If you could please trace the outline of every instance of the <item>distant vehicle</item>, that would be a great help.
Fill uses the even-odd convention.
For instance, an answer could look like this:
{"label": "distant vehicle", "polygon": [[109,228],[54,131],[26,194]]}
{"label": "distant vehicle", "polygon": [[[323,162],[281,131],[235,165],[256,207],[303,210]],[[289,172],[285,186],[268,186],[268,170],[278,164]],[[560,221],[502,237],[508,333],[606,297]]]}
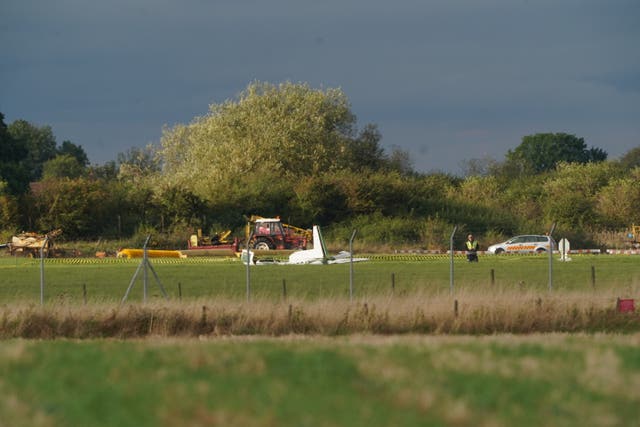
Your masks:
{"label": "distant vehicle", "polygon": [[543,253],[549,251],[552,242],[554,249],[556,245],[555,241],[548,236],[544,235],[519,235],[521,236],[516,236],[504,242],[489,246],[487,250],[490,253],[497,255],[503,253]]}

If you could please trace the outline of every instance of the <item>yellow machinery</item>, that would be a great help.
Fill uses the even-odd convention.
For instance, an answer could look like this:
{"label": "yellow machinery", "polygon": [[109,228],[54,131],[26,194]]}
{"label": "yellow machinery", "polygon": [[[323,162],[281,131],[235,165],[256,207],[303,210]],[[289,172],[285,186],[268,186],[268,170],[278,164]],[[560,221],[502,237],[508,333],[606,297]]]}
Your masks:
{"label": "yellow machinery", "polygon": [[[147,250],[147,256],[150,258],[182,258],[186,257],[180,251],[174,250]],[[117,258],[125,258],[129,259],[134,258],[142,258],[144,255],[144,249],[121,249],[117,254]]]}

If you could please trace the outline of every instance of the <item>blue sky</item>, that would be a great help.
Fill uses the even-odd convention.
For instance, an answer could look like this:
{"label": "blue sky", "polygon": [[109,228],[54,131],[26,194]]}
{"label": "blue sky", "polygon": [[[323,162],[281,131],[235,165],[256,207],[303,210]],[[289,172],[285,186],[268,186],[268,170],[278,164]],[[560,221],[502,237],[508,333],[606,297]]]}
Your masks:
{"label": "blue sky", "polygon": [[3,48],[0,57],[0,109],[8,123],[21,118],[39,125],[50,125],[59,143],[66,139],[83,146],[93,164],[115,159],[119,152],[159,141],[163,126],[186,122],[207,113],[209,104],[231,100],[252,81],[281,82],[305,82],[316,88],[340,87],[349,99],[360,127],[375,122],[381,131],[385,148],[399,147],[409,152],[417,170],[459,173],[464,160],[487,157],[499,160],[520,143],[522,136],[539,132],[566,132],[585,138],[587,145],[603,148],[614,159],[640,143],[640,2],[633,0],[398,0],[393,2],[377,0],[269,0],[113,0],[109,2],[86,0],[4,0],[0,6],[0,38]]}

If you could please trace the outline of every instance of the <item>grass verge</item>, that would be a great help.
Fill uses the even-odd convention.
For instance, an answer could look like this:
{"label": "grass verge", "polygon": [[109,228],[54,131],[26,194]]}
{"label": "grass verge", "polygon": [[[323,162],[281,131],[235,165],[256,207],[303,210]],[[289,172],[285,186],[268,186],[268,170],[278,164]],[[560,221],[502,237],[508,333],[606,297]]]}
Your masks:
{"label": "grass verge", "polygon": [[0,338],[27,338],[48,339],[62,337],[82,339],[111,337],[120,338],[194,336],[267,335],[306,334],[332,336],[365,333],[389,335],[418,333],[437,334],[485,334],[506,333],[525,334],[539,332],[610,332],[630,333],[640,331],[640,312],[621,313],[615,309],[616,297],[577,292],[561,292],[550,294],[511,292],[467,292],[460,292],[453,297],[447,294],[434,295],[380,296],[351,301],[341,298],[327,298],[308,300],[290,298],[285,301],[253,300],[249,302],[223,298],[194,300],[187,302],[172,301],[148,303],[79,305],[63,303],[40,305],[20,303],[2,306],[0,313]]}

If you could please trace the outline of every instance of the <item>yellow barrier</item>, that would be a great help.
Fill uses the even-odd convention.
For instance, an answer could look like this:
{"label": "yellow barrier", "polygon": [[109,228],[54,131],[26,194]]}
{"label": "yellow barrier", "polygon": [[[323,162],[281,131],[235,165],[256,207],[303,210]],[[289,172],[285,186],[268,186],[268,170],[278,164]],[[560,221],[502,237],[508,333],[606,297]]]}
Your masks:
{"label": "yellow barrier", "polygon": [[[180,258],[185,257],[180,251],[172,250],[147,250],[147,256],[150,258]],[[117,257],[122,258],[142,258],[144,253],[144,249],[122,249],[117,253]]]}

